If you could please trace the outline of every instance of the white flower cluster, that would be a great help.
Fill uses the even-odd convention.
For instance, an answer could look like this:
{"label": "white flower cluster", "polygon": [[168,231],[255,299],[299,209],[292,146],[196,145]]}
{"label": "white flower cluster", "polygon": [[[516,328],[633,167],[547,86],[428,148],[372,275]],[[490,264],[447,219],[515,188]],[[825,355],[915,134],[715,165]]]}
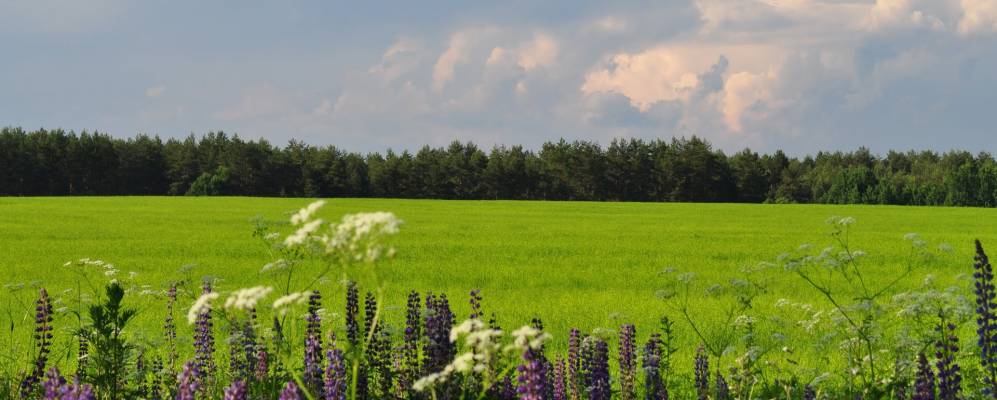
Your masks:
{"label": "white flower cluster", "polygon": [[306,291],[287,294],[279,298],[273,302],[272,307],[278,314],[283,315],[288,311],[291,306],[304,304],[307,302],[310,292]]}
{"label": "white flower cluster", "polygon": [[442,371],[430,374],[417,380],[413,385],[413,389],[417,391],[423,391],[437,384],[445,381],[452,375],[456,373],[483,373],[488,369],[501,348],[499,340],[503,334],[501,330],[487,328],[483,322],[477,319],[469,319],[451,329],[450,342],[456,342],[462,338],[467,351],[455,357],[453,361],[445,367]]}
{"label": "white flower cluster", "polygon": [[331,227],[332,236],[323,236],[322,241],[325,245],[327,253],[342,253],[350,255],[356,261],[374,262],[387,252],[388,257],[394,254],[392,249],[386,249],[377,243],[377,239],[383,236],[396,234],[402,222],[391,212],[371,212],[345,215],[339,223]]}
{"label": "white flower cluster", "polygon": [[291,217],[290,221],[292,225],[298,225],[310,221],[312,217],[319,209],[325,205],[325,200],[318,200],[301,209]]}
{"label": "white flower cluster", "polygon": [[270,294],[274,290],[270,287],[258,286],[256,287],[239,289],[231,294],[227,299],[224,307],[228,309],[245,310],[246,311],[254,309],[259,301],[260,300]]}
{"label": "white flower cluster", "polygon": [[188,311],[187,318],[189,324],[194,324],[198,316],[211,311],[211,302],[219,297],[218,292],[204,293],[198,298]]}
{"label": "white flower cluster", "polygon": [[550,335],[531,326],[527,325],[520,328],[512,333],[514,339],[513,343],[506,348],[507,351],[524,352],[528,349],[538,349],[547,341],[552,337]]}
{"label": "white flower cluster", "polygon": [[338,224],[328,224],[326,233],[318,235],[319,231],[323,229],[325,221],[321,219],[312,219],[319,208],[326,204],[322,200],[314,202],[300,210],[291,217],[291,224],[299,227],[296,231],[285,238],[283,244],[287,247],[297,247],[314,240],[324,247],[324,251],[328,254],[339,254],[347,256],[350,260],[372,262],[384,256],[392,256],[394,250],[380,245],[376,240],[382,236],[396,234],[402,222],[391,212],[376,212],[351,214],[345,215]]}

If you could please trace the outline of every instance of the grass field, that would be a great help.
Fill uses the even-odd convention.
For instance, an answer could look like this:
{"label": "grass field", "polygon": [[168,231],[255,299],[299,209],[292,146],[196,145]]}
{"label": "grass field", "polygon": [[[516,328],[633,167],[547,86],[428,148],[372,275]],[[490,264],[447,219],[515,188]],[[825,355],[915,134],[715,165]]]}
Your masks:
{"label": "grass field", "polygon": [[[743,266],[770,260],[807,242],[821,247],[831,243],[825,219],[834,215],[855,217],[850,242],[869,254],[863,265],[876,273],[874,280],[885,282],[901,270],[911,248],[902,238],[909,232],[917,232],[933,246],[945,242],[953,248],[903,283],[907,288],[917,284],[929,273],[937,275],[941,285],[953,283],[956,275],[971,272],[972,239],[977,238],[997,249],[996,212],[988,209],[861,206],[685,204],[337,199],[328,201],[320,216],[334,219],[345,213],[382,210],[395,212],[406,223],[392,242],[399,250],[396,259],[378,266],[378,279],[385,284],[388,319],[398,321],[404,312],[404,297],[409,289],[447,293],[459,316],[467,316],[467,291],[481,288],[487,313],[495,312],[502,327],[515,328],[539,315],[555,338],[555,347],[563,348],[569,327],[614,329],[624,322],[636,323],[639,336],[644,337],[662,315],[679,316],[654,294],[666,284],[665,268],[696,272],[703,281],[727,281]],[[194,276],[210,275],[222,279],[218,289],[223,291],[268,282],[258,271],[270,259],[266,247],[252,237],[252,216],[279,220],[311,201],[304,199],[122,197],[118,198],[0,198],[0,267],[3,284],[40,283],[54,293],[76,286],[76,276],[63,263],[85,257],[113,262],[124,273],[136,271],[138,281],[159,289],[178,277],[181,266],[194,264]],[[775,312],[774,303],[782,297],[824,306],[817,294],[787,274],[773,273],[766,293],[757,300],[753,312],[762,317]],[[7,341],[29,340],[32,292],[5,293],[2,304],[15,332]],[[139,323],[148,336],[158,336],[164,311],[160,299],[134,296],[131,301],[140,308]],[[322,288],[330,310],[342,310],[343,290],[333,279]],[[717,308],[707,299],[694,306],[698,317],[713,318]],[[678,323],[686,355],[694,342],[686,325]],[[351,275],[369,288],[371,276],[352,271]],[[184,312],[192,299],[182,299],[179,308]]]}

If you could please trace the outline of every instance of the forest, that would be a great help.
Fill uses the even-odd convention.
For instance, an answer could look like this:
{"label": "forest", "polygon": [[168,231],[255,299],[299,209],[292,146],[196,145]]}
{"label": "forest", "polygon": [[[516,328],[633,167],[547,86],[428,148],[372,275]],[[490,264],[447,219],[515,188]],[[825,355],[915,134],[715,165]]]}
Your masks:
{"label": "forest", "polygon": [[604,147],[592,141],[561,141],[544,143],[537,151],[520,146],[496,146],[487,151],[474,144],[455,141],[446,147],[425,146],[415,152],[356,153],[333,146],[315,146],[294,140],[282,147],[262,139],[253,141],[219,131],[181,139],[144,135],[121,139],[108,134],[8,127],[0,130],[0,196],[103,195],[215,195],[303,197],[375,197],[392,198],[635,201],[937,205],[992,207],[997,204],[997,162],[989,152],[892,151],[880,156],[863,147],[849,152],[822,152],[802,157],[787,156],[782,150],[763,155],[748,149],[728,155],[697,136],[667,140],[616,139]]}

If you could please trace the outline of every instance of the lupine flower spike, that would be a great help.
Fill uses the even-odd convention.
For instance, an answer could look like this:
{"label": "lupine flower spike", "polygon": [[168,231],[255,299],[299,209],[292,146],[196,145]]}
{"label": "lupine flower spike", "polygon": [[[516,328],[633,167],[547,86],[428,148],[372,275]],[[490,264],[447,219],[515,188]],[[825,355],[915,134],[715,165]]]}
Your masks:
{"label": "lupine flower spike", "polygon": [[983,369],[983,376],[985,383],[984,393],[991,396],[997,395],[997,304],[993,270],[988,257],[978,239],[975,243],[976,252],[973,273],[976,304],[978,345],[980,353],[980,362]]}

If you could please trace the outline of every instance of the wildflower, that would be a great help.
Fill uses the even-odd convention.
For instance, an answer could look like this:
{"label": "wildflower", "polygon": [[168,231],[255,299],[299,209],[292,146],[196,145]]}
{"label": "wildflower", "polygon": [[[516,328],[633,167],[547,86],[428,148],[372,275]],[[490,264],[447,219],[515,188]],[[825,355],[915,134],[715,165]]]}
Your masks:
{"label": "wildflower", "polygon": [[347,287],[346,314],[346,322],[347,338],[351,345],[356,346],[359,344],[359,325],[357,319],[359,312],[359,292],[355,282],[348,282]]}
{"label": "wildflower", "polygon": [[258,302],[263,298],[270,294],[274,289],[270,287],[259,286],[255,287],[239,289],[231,294],[227,299],[225,305],[225,309],[232,309],[248,311],[255,308]]}
{"label": "wildflower", "polygon": [[327,351],[326,356],[328,363],[325,373],[324,380],[324,400],[345,400],[347,396],[346,367],[343,352],[335,348]]}
{"label": "wildflower", "polygon": [[290,306],[303,304],[307,302],[310,292],[305,291],[301,292],[291,293],[279,298],[273,302],[272,307],[279,315],[285,315]]}
{"label": "wildflower", "polygon": [[915,379],[914,393],[911,400],[935,400],[935,378],[926,356],[921,352],[918,357],[918,367]]}
{"label": "wildflower", "polygon": [[211,305],[210,302],[216,299],[220,296],[217,292],[205,292],[198,298],[188,311],[187,318],[189,324],[194,324],[200,315],[209,313],[211,309]]}
{"label": "wildflower", "polygon": [[176,393],[176,400],[194,400],[200,386],[198,377],[200,373],[197,369],[197,364],[189,361],[190,362],[185,363],[180,374],[177,378],[178,387]]}
{"label": "wildflower", "polygon": [[946,324],[943,317],[941,324],[936,327],[936,331],[940,337],[936,344],[936,367],[938,371],[938,394],[940,400],[955,400],[961,398],[961,381],[960,366],[955,362],[955,357],[959,350],[958,345],[958,338],[955,334],[955,325],[950,323]]}
{"label": "wildflower", "polygon": [[547,375],[544,363],[535,349],[529,348],[523,354],[524,364],[519,365],[517,369],[519,373],[519,386],[517,390],[522,400],[542,400],[547,390]]}
{"label": "wildflower", "polygon": [[254,373],[254,375],[257,381],[264,381],[268,376],[268,354],[265,346],[262,343],[258,345],[256,352],[256,367]]}
{"label": "wildflower", "polygon": [[438,297],[429,293],[426,297],[426,311],[425,321],[426,341],[424,347],[424,369],[428,372],[438,372],[443,369],[456,353],[456,348],[449,339],[451,329],[454,323],[454,317],[445,295]]}
{"label": "wildflower", "polygon": [[248,397],[248,390],[245,381],[240,380],[232,381],[232,384],[224,390],[223,400],[246,400]]}
{"label": "wildflower", "polygon": [[716,373],[716,400],[730,400],[730,390],[728,385],[725,379],[721,373],[718,370]]}
{"label": "wildflower", "polygon": [[695,374],[695,386],[700,400],[708,399],[709,385],[709,369],[708,358],[704,346],[700,345],[697,349],[695,357],[695,364],[694,368]]}
{"label": "wildflower", "polygon": [[570,399],[579,399],[583,389],[580,382],[582,370],[581,369],[581,340],[580,331],[575,328],[571,328],[569,336],[567,367],[567,383]]}
{"label": "wildflower", "polygon": [[[210,283],[205,282],[203,286],[203,294],[190,310],[198,312],[194,316],[195,323],[194,341],[196,369],[198,373],[199,383],[208,378],[209,372],[214,370],[214,336],[212,330],[213,325],[210,310],[210,300],[216,299],[219,294],[212,292]],[[198,308],[198,303],[202,303],[203,300],[203,305]]]}
{"label": "wildflower", "polygon": [[301,393],[297,385],[292,381],[288,381],[279,396],[279,400],[301,400],[302,398]]}
{"label": "wildflower", "polygon": [[20,385],[21,397],[30,397],[31,392],[33,392],[45,373],[52,342],[52,306],[47,292],[43,287],[39,291],[39,297],[36,301],[35,329],[33,337],[37,351],[35,355],[33,371],[23,379]]}
{"label": "wildflower", "polygon": [[321,296],[318,291],[313,291],[308,298],[308,312],[305,319],[307,323],[305,336],[304,369],[304,383],[310,389],[318,389],[322,380],[322,361],[321,319],[317,312],[320,307]]}
{"label": "wildflower", "polygon": [[44,399],[58,399],[61,390],[67,381],[59,374],[58,368],[51,368],[45,374],[46,381],[43,383]]}
{"label": "wildflower", "polygon": [[594,400],[609,400],[611,395],[610,379],[608,361],[608,346],[606,342],[595,337],[590,336],[583,341],[582,346],[582,366],[584,373],[584,384],[588,389],[589,399]]}
{"label": "wildflower", "polygon": [[979,239],[975,243],[976,251],[973,276],[974,280],[976,303],[978,346],[980,350],[980,361],[983,368],[986,394],[993,396],[997,393],[997,304],[994,299],[997,295],[997,290],[995,290],[993,269]]}
{"label": "wildflower", "polygon": [[659,335],[655,332],[645,345],[642,362],[642,366],[644,370],[645,400],[662,400],[668,398],[667,389],[663,383],[661,375],[661,340]]}
{"label": "wildflower", "polygon": [[482,319],[484,316],[481,306],[481,302],[482,298],[480,294],[480,290],[476,289],[470,292],[469,300],[471,312],[469,319],[473,320],[478,319]]}
{"label": "wildflower", "polygon": [[621,389],[620,396],[622,400],[632,400],[636,399],[636,370],[635,327],[631,324],[626,324],[621,327],[619,336],[620,350],[619,357],[620,371]]}
{"label": "wildflower", "polygon": [[346,214],[339,223],[333,226],[331,235],[324,236],[319,240],[325,245],[327,254],[342,254],[350,256],[355,261],[375,262],[382,254],[393,255],[393,249],[386,249],[377,243],[377,239],[383,236],[396,234],[402,222],[391,212],[375,212],[371,213]]}
{"label": "wildflower", "polygon": [[297,231],[285,238],[284,245],[288,247],[294,247],[303,244],[313,233],[317,231],[320,226],[323,222],[320,218],[306,223],[300,227]]}
{"label": "wildflower", "polygon": [[565,384],[565,380],[566,366],[564,360],[558,357],[554,363],[553,383],[552,394],[552,400],[567,400],[567,394]]}
{"label": "wildflower", "polygon": [[177,296],[177,288],[174,282],[167,291],[167,311],[164,323],[164,334],[166,341],[169,360],[170,370],[175,372],[176,366],[177,355],[176,340],[176,325],[174,321],[173,311]]}
{"label": "wildflower", "polygon": [[324,200],[318,200],[301,209],[291,217],[290,221],[292,225],[298,225],[305,222],[309,221],[314,214],[322,207],[326,204]]}
{"label": "wildflower", "polygon": [[[805,400],[816,400],[816,393],[812,386],[810,385],[806,385],[804,389],[803,398]],[[899,397],[905,399],[907,398],[905,397]]]}
{"label": "wildflower", "polygon": [[420,369],[419,351],[418,342],[421,335],[421,300],[418,292],[412,291],[408,297],[403,345],[401,350],[403,359],[398,379],[399,381],[399,386],[407,390]]}

